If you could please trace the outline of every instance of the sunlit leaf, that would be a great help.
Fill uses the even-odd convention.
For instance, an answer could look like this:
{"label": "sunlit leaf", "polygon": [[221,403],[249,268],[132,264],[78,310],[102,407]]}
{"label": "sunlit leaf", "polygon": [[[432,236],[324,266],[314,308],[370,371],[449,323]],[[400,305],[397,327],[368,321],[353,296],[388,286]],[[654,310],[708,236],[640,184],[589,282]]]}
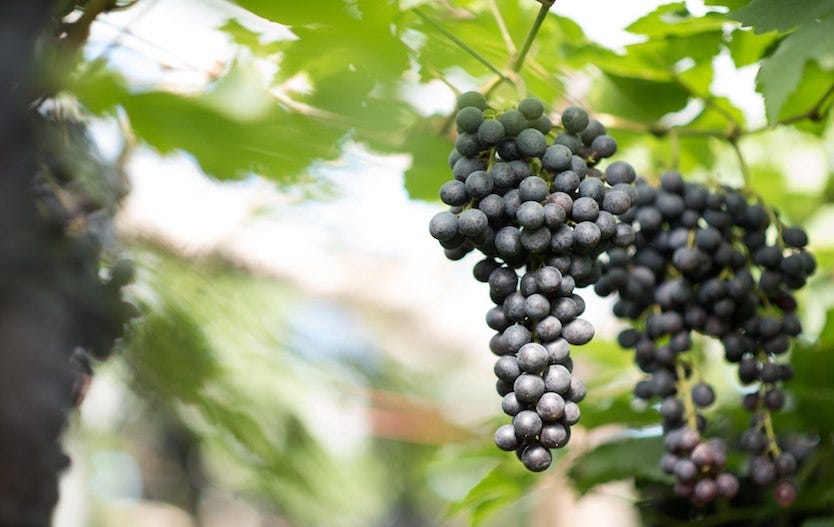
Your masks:
{"label": "sunlit leaf", "polygon": [[813,59],[823,70],[828,71],[830,80],[834,82],[834,31],[830,31],[834,23],[834,6],[825,17],[803,24],[792,34],[782,40],[774,53],[764,61],[757,77],[758,88],[765,98],[768,119],[772,122],[777,119],[788,97],[795,92],[802,79],[803,72],[807,63]]}
{"label": "sunlit leaf", "polygon": [[230,36],[235,44],[246,47],[251,50],[255,55],[264,57],[271,56],[285,49],[290,43],[286,41],[272,41],[264,42],[260,33],[242,25],[237,19],[231,18],[218,28]]}
{"label": "sunlit leaf", "polygon": [[510,459],[506,459],[498,464],[479,482],[473,487],[464,499],[452,505],[449,512],[453,515],[465,512],[472,516],[472,525],[480,525],[496,511],[520,499],[534,484],[537,475],[526,470],[521,465],[514,457]]}
{"label": "sunlit leaf", "polygon": [[679,110],[684,107],[689,97],[688,93],[675,82],[655,82],[639,79],[606,74],[594,84],[590,98],[592,106],[596,111],[614,114],[624,118],[647,122],[654,122],[665,114]]}
{"label": "sunlit leaf", "polygon": [[726,22],[726,18],[722,15],[717,13],[707,13],[703,16],[694,16],[687,10],[684,2],[676,2],[659,6],[656,10],[637,20],[627,27],[627,31],[652,37],[671,35],[685,36],[704,32],[721,30]]}
{"label": "sunlit leaf", "polygon": [[746,26],[753,27],[757,33],[774,30],[785,32],[807,23],[813,23],[826,17],[834,12],[834,4],[826,0],[752,0],[746,5],[732,12],[727,16],[741,22]]}
{"label": "sunlit leaf", "polygon": [[731,33],[731,39],[726,44],[736,66],[740,67],[756,63],[773,49],[780,39],[777,32],[757,33],[748,29],[737,29]]}
{"label": "sunlit leaf", "polygon": [[405,187],[412,199],[437,200],[439,188],[443,183],[451,178],[451,170],[448,165],[448,154],[455,146],[448,138],[429,134],[422,134],[411,138],[404,146],[406,150],[412,157],[412,164],[405,174]]}
{"label": "sunlit leaf", "polygon": [[623,438],[603,444],[582,455],[572,463],[569,475],[576,489],[580,492],[586,492],[595,486],[604,483],[626,479],[638,478],[657,481],[665,481],[669,479],[660,469],[658,461],[664,453],[662,439],[658,437],[646,437],[644,438]]}

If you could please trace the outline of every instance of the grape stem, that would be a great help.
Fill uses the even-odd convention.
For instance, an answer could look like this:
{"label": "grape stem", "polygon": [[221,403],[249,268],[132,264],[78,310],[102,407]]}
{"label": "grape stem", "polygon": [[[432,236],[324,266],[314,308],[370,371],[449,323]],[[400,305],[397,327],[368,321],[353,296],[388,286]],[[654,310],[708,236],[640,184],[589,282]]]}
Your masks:
{"label": "grape stem", "polygon": [[692,400],[691,391],[689,388],[689,383],[687,382],[685,369],[681,362],[677,361],[675,367],[678,378],[677,385],[678,394],[683,402],[688,426],[690,429],[697,431],[697,417],[694,404]]}
{"label": "grape stem", "polygon": [[729,139],[729,143],[735,152],[743,179],[744,186],[745,190],[752,189],[752,175],[739,146],[737,139]]}
{"label": "grape stem", "polygon": [[[510,53],[510,65],[508,73],[502,73],[491,79],[480,91],[487,97],[504,81],[509,81],[515,85],[519,91],[523,91],[522,80],[518,74],[521,70],[532,45],[550,9],[556,0],[537,0],[542,5],[525,39],[520,52],[516,53],[508,34],[504,37],[507,44],[507,48]],[[498,12],[495,19],[499,20],[499,29],[503,20]]]}
{"label": "grape stem", "polygon": [[763,422],[764,428],[768,441],[768,446],[771,453],[774,458],[778,457],[781,453],[781,450],[778,445],[773,425],[771,413],[768,408],[763,408]]}
{"label": "grape stem", "polygon": [[533,24],[530,29],[522,46],[521,50],[511,66],[512,71],[517,72],[521,70],[525,59],[536,37],[538,32],[555,0],[539,0],[542,5]]}

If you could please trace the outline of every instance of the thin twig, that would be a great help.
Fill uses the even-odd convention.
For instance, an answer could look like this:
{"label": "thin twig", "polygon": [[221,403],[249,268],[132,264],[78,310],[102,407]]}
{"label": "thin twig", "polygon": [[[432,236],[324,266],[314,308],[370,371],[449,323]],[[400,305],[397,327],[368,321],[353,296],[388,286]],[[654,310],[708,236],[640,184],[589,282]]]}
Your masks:
{"label": "thin twig", "polygon": [[519,72],[522,67],[527,54],[529,51],[536,37],[538,32],[555,0],[540,0],[542,5],[533,24],[530,29],[519,53],[511,67],[512,71]]}
{"label": "thin twig", "polygon": [[736,155],[742,175],[745,189],[752,189],[752,175],[739,146],[737,140],[728,140]]}
{"label": "thin twig", "polygon": [[822,96],[813,107],[803,113],[783,118],[772,123],[761,127],[745,131],[742,135],[751,135],[769,131],[778,126],[792,124],[806,120],[817,121],[821,120],[825,113],[824,108],[830,98],[834,97],[834,85],[832,85]]}
{"label": "thin twig", "polygon": [[411,10],[427,23],[432,26],[447,38],[486,67],[504,80],[509,80],[502,72],[479,53],[458,38],[430,16],[424,13],[416,7]]}
{"label": "thin twig", "polygon": [[496,0],[488,0],[487,4],[495,19],[503,39],[509,55],[514,57],[517,52],[517,49],[510,35],[505,22],[495,1]]}

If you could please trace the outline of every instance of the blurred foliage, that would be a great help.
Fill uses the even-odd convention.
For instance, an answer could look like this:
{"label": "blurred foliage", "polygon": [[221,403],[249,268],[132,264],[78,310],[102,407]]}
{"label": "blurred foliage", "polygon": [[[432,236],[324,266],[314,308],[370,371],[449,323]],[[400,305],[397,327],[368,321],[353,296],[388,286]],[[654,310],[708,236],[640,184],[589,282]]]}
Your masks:
{"label": "blurred foliage", "polygon": [[399,366],[375,357],[374,349],[364,349],[361,363],[335,349],[322,349],[294,325],[292,317],[309,299],[287,285],[237,270],[220,261],[186,262],[163,251],[147,248],[135,256],[143,269],[136,297],[147,314],[125,353],[133,387],[153,410],[148,417],[155,420],[162,415],[179,422],[196,436],[201,468],[212,484],[235,494],[242,492],[266,501],[279,515],[301,525],[355,526],[380,524],[386,516],[397,513],[388,507],[410,506],[409,522],[433,510],[441,515],[439,499],[426,490],[421,470],[433,454],[435,447],[375,439],[359,432],[341,429],[341,420],[329,421],[343,412],[354,416],[356,431],[373,424],[368,401],[382,386],[393,384],[407,392],[407,384],[397,379]]}
{"label": "blurred foliage", "polygon": [[[115,65],[104,60],[80,64],[66,84],[91,113],[124,119],[137,139],[161,152],[187,151],[209,175],[220,179],[243,178],[255,173],[285,186],[299,180],[314,161],[338,158],[343,142],[354,140],[383,153],[402,152],[413,157],[403,183],[411,198],[432,201],[449,174],[446,157],[453,144],[452,95],[490,85],[490,105],[503,110],[528,93],[545,100],[553,113],[575,102],[590,107],[618,138],[621,151],[648,179],[671,167],[694,179],[741,184],[742,176],[732,145],[737,145],[751,167],[750,186],[780,210],[787,222],[808,225],[821,267],[805,298],[809,335],[792,350],[798,377],[791,385],[791,410],[778,417],[780,430],[814,430],[820,446],[801,474],[801,499],[788,512],[776,511],[759,496],[737,510],[720,503],[721,511],[693,525],[732,524],[755,518],[808,526],[831,525],[834,481],[832,440],[834,432],[827,408],[834,394],[834,292],[834,239],[829,231],[834,191],[832,105],[834,94],[834,4],[829,0],[711,0],[701,16],[687,10],[685,1],[665,4],[628,26],[639,42],[612,50],[590,40],[577,22],[550,12],[518,72],[512,71],[518,51],[542,3],[531,0],[455,0],[450,2],[365,0],[305,2],[238,0],[236,5],[270,22],[288,27],[292,36],[270,42],[243,20],[232,16],[218,27],[238,50],[236,59],[197,93],[165,85],[137,86]],[[530,494],[538,480],[493,447],[449,447],[464,459],[420,471],[435,451],[416,446],[404,454],[396,441],[371,446],[356,459],[335,459],[312,429],[304,413],[313,386],[333,386],[336,396],[345,380],[362,387],[385,381],[336,361],[316,362],[288,351],[281,321],[263,319],[265,313],[287,313],[298,300],[292,292],[208,265],[199,271],[155,254],[144,281],[151,287],[143,301],[150,313],[128,357],[136,373],[136,384],[194,429],[212,459],[231,460],[223,478],[259,492],[301,525],[366,525],[404,485],[420,486],[457,468],[474,480],[450,513],[481,525]],[[614,423],[629,431],[589,450],[565,455],[561,464],[580,492],[609,481],[632,479],[642,493],[645,513],[667,514],[657,503],[670,503],[668,490],[658,490],[656,410],[635,405],[630,391],[637,374],[614,344],[598,341],[577,353],[589,371],[589,398],[583,405],[583,424],[588,427]],[[756,89],[765,123],[757,125],[737,100],[717,91],[716,68],[729,59],[737,68],[757,66]],[[738,386],[728,377],[720,392],[728,395],[712,413],[728,421],[740,421]],[[824,152],[824,180],[807,181],[807,151]],[[404,479],[395,484],[385,467],[408,459],[397,471]]]}

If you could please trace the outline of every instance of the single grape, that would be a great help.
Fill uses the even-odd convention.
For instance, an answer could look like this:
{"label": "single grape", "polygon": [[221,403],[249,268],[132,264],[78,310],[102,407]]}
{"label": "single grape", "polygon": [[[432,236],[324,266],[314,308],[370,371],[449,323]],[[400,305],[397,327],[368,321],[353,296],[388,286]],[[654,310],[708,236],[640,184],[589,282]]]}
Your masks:
{"label": "single grape", "polygon": [[590,122],[587,112],[583,109],[575,105],[564,110],[561,117],[562,123],[568,133],[578,134],[584,131],[588,126]]}
{"label": "single grape", "polygon": [[545,136],[541,131],[531,128],[526,128],[519,133],[516,139],[516,143],[519,153],[524,157],[540,157],[544,154],[547,147]]}
{"label": "single grape", "polygon": [[544,111],[544,106],[540,100],[532,97],[522,100],[518,105],[518,110],[523,114],[526,119],[531,120],[536,119],[542,115]]}
{"label": "single grape", "polygon": [[457,106],[459,110],[471,106],[484,111],[488,106],[486,99],[480,92],[474,91],[468,91],[459,95],[457,99]]}
{"label": "single grape", "polygon": [[499,448],[505,451],[512,451],[516,449],[520,446],[520,442],[515,432],[514,426],[510,424],[506,424],[499,427],[496,431],[494,437],[494,441],[496,445]]}
{"label": "single grape", "polygon": [[554,145],[547,147],[542,158],[542,166],[547,169],[556,172],[562,172],[571,168],[573,154],[569,148],[560,144],[554,144]]}
{"label": "single grape", "polygon": [[432,217],[429,226],[429,230],[432,237],[439,240],[450,240],[458,234],[459,222],[458,217],[448,211],[438,212],[435,216]]}
{"label": "single grape", "polygon": [[560,448],[566,445],[570,437],[570,430],[561,423],[554,422],[552,423],[547,423],[541,428],[539,439],[542,445],[547,448]]}
{"label": "single grape", "polygon": [[523,449],[521,456],[521,461],[528,470],[535,472],[540,472],[546,470],[552,462],[552,456],[549,450],[540,444],[533,444]]}
{"label": "single grape", "polygon": [[499,120],[489,120],[483,121],[477,129],[477,137],[481,144],[487,147],[492,147],[498,145],[505,137],[505,128]]}
{"label": "single grape", "polygon": [[513,417],[513,426],[515,430],[515,435],[522,439],[532,439],[538,435],[542,428],[542,420],[535,411],[527,410],[523,410]]}
{"label": "single grape", "polygon": [[476,133],[481,125],[484,121],[483,113],[479,108],[472,106],[463,107],[456,115],[456,124],[459,133]]}
{"label": "single grape", "polygon": [[559,394],[551,392],[546,392],[541,396],[536,405],[536,411],[543,421],[556,421],[564,415],[565,405],[565,401]]}
{"label": "single grape", "polygon": [[517,399],[524,403],[535,403],[542,395],[545,391],[546,387],[545,381],[541,376],[527,373],[523,373],[517,378],[513,384],[513,390],[516,394]]}
{"label": "single grape", "polygon": [[530,373],[542,373],[547,366],[549,361],[548,353],[543,345],[536,343],[527,343],[520,348],[517,355],[517,361],[521,370]]}
{"label": "single grape", "polygon": [[520,132],[527,127],[527,120],[522,113],[518,110],[513,109],[503,113],[498,117],[498,121],[503,125],[506,135],[512,137],[518,136]]}

